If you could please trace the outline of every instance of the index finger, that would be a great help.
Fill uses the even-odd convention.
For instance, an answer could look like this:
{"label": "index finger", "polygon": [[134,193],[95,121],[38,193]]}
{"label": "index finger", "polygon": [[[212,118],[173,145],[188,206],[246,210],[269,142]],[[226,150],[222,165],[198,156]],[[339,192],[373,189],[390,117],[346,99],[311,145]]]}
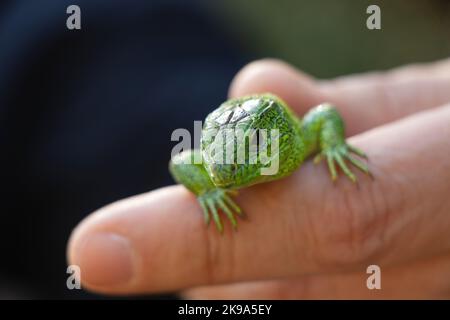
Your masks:
{"label": "index finger", "polygon": [[419,111],[435,107],[450,101],[450,58],[442,61],[428,64],[406,66],[384,72],[373,72],[347,76],[325,81],[316,80],[284,62],[272,59],[264,59],[250,63],[238,73],[232,83],[229,94],[233,97],[269,91],[281,97],[295,110],[300,114],[304,113],[310,108],[325,101],[335,104],[345,120],[348,135],[353,135],[369,129],[398,119]]}

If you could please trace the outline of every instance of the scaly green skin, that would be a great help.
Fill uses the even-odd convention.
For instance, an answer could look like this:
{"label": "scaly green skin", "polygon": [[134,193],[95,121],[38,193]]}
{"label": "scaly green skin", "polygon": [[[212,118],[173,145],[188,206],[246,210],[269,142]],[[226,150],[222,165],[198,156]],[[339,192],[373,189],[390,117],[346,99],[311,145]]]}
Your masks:
{"label": "scaly green skin", "polygon": [[[332,181],[337,179],[336,164],[347,176],[351,181],[356,182],[356,178],[347,165],[347,161],[365,173],[370,174],[367,165],[355,158],[352,153],[364,158],[367,156],[362,151],[346,143],[343,119],[331,104],[322,104],[312,109],[301,119],[297,118],[289,107],[279,98],[270,94],[263,94],[228,100],[207,116],[202,132],[201,145],[201,150],[190,150],[182,152],[172,159],[169,165],[170,172],[176,181],[184,185],[196,195],[203,210],[206,223],[209,223],[211,215],[220,233],[224,229],[218,212],[219,208],[230,220],[234,229],[238,225],[234,214],[243,215],[240,209],[229,196],[236,194],[237,189],[249,186],[254,184],[276,180],[291,174],[310,156],[315,155],[314,162],[319,162],[322,158],[326,158]],[[242,165],[236,161],[230,164],[219,164],[213,160],[213,149],[219,147],[224,149],[223,140],[216,139],[228,129],[242,129],[245,133],[250,129],[279,129],[279,146],[277,154],[279,161],[279,168],[277,173],[272,175],[261,175],[261,169],[266,165],[259,163],[250,163],[247,157]],[[239,146],[234,141],[234,160],[240,147],[247,147],[244,145]],[[194,164],[194,156],[203,160],[201,164]]]}

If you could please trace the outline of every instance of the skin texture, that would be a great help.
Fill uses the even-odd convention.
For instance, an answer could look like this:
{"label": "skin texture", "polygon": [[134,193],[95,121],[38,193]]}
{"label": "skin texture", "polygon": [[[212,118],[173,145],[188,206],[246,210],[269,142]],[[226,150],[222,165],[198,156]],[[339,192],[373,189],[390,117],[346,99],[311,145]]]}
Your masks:
{"label": "skin texture", "polygon": [[[273,94],[259,94],[228,100],[207,116],[202,134],[201,150],[189,150],[175,156],[168,165],[174,179],[195,194],[203,211],[205,223],[209,223],[211,214],[219,232],[223,233],[223,225],[219,215],[219,210],[226,214],[235,230],[237,226],[235,215],[243,216],[241,209],[231,198],[234,190],[260,183],[272,181],[291,175],[309,156],[316,155],[314,162],[317,163],[325,157],[333,182],[337,177],[337,167],[343,171],[352,182],[356,182],[356,177],[350,169],[346,161],[369,175],[368,166],[354,156],[367,157],[361,150],[346,143],[344,123],[336,108],[330,104],[324,103],[311,109],[303,119],[298,118],[286,103]],[[256,140],[256,130],[264,130],[271,131],[275,129],[279,131],[277,149],[271,157],[277,157],[277,169],[269,175],[262,174],[261,168],[265,167],[258,152],[256,156],[256,163],[250,162],[249,147],[245,147],[245,138],[238,139],[238,134],[234,131],[240,129],[251,141]],[[242,161],[238,162],[238,150],[242,150]],[[194,162],[196,157],[204,161],[198,164]],[[258,146],[258,151],[263,147],[261,142]],[[223,163],[226,157],[231,161]],[[228,144],[233,147],[227,149]]]}
{"label": "skin texture", "polygon": [[[324,81],[314,79],[280,61],[264,60],[251,63],[238,73],[230,86],[230,98],[271,91],[283,99],[298,115],[303,115],[309,107],[327,100],[337,106],[345,121],[349,144],[364,148],[370,159],[370,167],[376,179],[359,179],[359,190],[347,179],[339,179],[334,186],[324,166],[315,166],[309,161],[287,178],[244,189],[237,198],[251,223],[241,222],[237,233],[226,228],[222,236],[213,228],[205,228],[200,206],[193,195],[182,186],[167,187],[113,203],[88,216],[72,233],[68,246],[68,263],[81,266],[83,288],[106,294],[131,294],[176,291],[189,298],[299,299],[342,298],[374,299],[381,298],[450,298],[450,132],[450,60],[398,68],[390,71],[348,76]],[[371,264],[379,264],[382,273],[381,290],[368,290],[366,286],[366,267]]]}

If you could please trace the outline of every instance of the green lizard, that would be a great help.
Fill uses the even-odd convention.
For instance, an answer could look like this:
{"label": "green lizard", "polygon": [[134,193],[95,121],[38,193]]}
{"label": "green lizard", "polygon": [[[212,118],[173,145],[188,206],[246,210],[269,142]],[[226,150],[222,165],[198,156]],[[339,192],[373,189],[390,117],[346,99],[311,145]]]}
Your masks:
{"label": "green lizard", "polygon": [[[219,231],[223,232],[223,226],[218,213],[219,208],[229,219],[233,227],[237,226],[236,215],[244,215],[231,196],[236,194],[236,190],[248,186],[281,178],[291,174],[310,156],[315,155],[314,162],[318,163],[321,159],[326,158],[332,181],[337,179],[336,163],[351,181],[356,182],[356,178],[347,165],[347,161],[365,173],[370,174],[367,165],[356,158],[353,154],[366,159],[366,155],[362,151],[346,143],[344,123],[336,109],[328,103],[321,104],[311,110],[300,120],[281,99],[271,94],[261,94],[228,100],[207,116],[203,127],[201,139],[201,149],[183,151],[171,159],[169,166],[170,171],[175,180],[183,185],[196,195],[204,213],[205,223],[209,223],[211,215]],[[262,170],[275,161],[279,164],[277,170],[270,174],[263,174]],[[257,147],[253,153],[253,159],[250,152],[239,157],[241,151],[249,149],[256,142]],[[245,133],[239,140],[237,133],[229,138],[229,131]],[[271,131],[264,136],[260,133],[264,130]],[[264,159],[262,150],[266,156]]]}

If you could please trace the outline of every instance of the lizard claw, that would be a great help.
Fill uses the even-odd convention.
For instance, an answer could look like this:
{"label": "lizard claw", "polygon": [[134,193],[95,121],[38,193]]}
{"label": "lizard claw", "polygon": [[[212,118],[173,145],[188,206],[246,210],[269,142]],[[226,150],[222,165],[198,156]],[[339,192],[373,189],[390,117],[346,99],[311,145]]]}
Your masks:
{"label": "lizard claw", "polygon": [[242,217],[246,217],[245,216],[239,207],[232,199],[229,195],[235,195],[238,193],[233,190],[231,191],[218,188],[206,192],[198,197],[198,200],[202,208],[206,225],[209,224],[211,215],[219,232],[223,234],[223,226],[222,222],[218,213],[219,208],[227,217],[230,221],[232,225],[235,230],[237,229],[237,221],[234,215],[238,215]]}
{"label": "lizard claw", "polygon": [[323,151],[315,157],[314,162],[316,163],[320,161],[323,157],[326,157],[328,166],[332,180],[336,181],[337,177],[336,164],[352,182],[356,183],[357,179],[353,172],[351,171],[346,162],[350,162],[354,166],[371,177],[373,177],[367,165],[352,155],[353,153],[363,158],[367,159],[367,155],[360,150],[345,143],[334,147],[331,147]]}

